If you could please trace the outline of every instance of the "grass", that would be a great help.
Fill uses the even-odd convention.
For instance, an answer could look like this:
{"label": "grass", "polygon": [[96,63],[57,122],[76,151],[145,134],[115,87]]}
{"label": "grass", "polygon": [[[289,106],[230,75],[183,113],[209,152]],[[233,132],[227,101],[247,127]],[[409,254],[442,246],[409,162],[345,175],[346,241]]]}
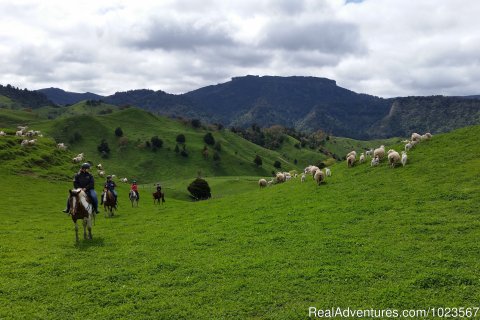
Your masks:
{"label": "grass", "polygon": [[253,177],[208,177],[214,193],[225,192],[214,199],[197,203],[169,198],[169,193],[182,189],[180,180],[166,180],[167,201],[164,207],[154,206],[149,194],[154,185],[142,185],[140,207],[131,209],[127,200],[128,185],[119,185],[120,208],[115,218],[109,219],[98,216],[93,231],[94,240],[75,243],[72,221],[61,213],[70,182],[51,183],[41,179],[16,175],[1,169],[0,187],[5,194],[0,206],[0,284],[0,318],[79,319],[183,319],[187,318],[210,319],[295,319],[308,317],[308,307],[392,308],[477,307],[480,296],[480,243],[479,197],[480,165],[478,140],[480,125],[436,136],[431,141],[423,142],[410,152],[408,166],[391,169],[384,162],[377,169],[365,164],[348,169],[344,162],[332,166],[332,175],[324,185],[316,186],[311,179],[302,184],[297,180],[260,190]]}

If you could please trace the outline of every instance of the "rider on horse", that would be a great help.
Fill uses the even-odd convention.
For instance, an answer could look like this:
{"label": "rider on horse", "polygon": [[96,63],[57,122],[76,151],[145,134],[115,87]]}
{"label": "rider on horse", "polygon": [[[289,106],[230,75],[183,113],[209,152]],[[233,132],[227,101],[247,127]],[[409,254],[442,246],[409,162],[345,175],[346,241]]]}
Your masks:
{"label": "rider on horse", "polygon": [[[116,185],[114,181],[112,180],[112,176],[110,175],[107,176],[107,181],[105,182],[104,187],[105,188],[113,194],[115,199],[115,205],[117,202],[117,193],[115,189]],[[103,203],[103,201],[104,193],[102,193],[101,202],[102,205]]]}
{"label": "rider on horse", "polygon": [[137,196],[137,200],[139,200],[139,195],[138,188],[136,180],[134,180],[132,181],[131,190],[135,192]]}
{"label": "rider on horse", "polygon": [[157,183],[156,186],[156,190],[157,192],[161,192],[161,188],[162,189],[159,183]]}
{"label": "rider on horse", "polygon": [[[89,163],[83,163],[79,172],[75,175],[73,184],[75,189],[81,188],[85,191],[92,201],[93,209],[93,213],[98,213],[98,201],[96,193],[94,189],[94,177],[88,171],[91,166]],[[63,212],[67,214],[70,210],[69,202],[67,200],[67,208]]]}

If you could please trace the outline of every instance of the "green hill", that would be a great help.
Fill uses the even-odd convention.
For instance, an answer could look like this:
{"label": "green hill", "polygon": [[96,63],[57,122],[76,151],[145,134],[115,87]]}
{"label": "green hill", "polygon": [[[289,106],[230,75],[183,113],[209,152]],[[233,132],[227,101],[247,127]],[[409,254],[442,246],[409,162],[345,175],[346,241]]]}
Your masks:
{"label": "green hill", "polygon": [[[115,218],[108,219],[98,216],[93,231],[94,240],[75,243],[72,221],[61,212],[70,182],[50,182],[29,176],[12,174],[1,167],[0,188],[8,193],[0,203],[0,284],[0,318],[16,319],[35,318],[62,319],[156,318],[161,319],[195,318],[202,319],[248,318],[259,319],[288,319],[307,318],[309,307],[328,308],[419,310],[431,307],[476,307],[480,296],[480,248],[479,244],[480,164],[478,140],[480,125],[436,136],[432,140],[423,142],[410,152],[408,166],[392,169],[384,162],[377,168],[362,163],[348,169],[344,162],[332,166],[332,177],[328,177],[325,184],[318,186],[309,178],[305,183],[296,180],[259,190],[254,177],[240,177],[236,193],[235,178],[207,178],[225,194],[220,198],[194,203],[167,198],[166,206],[154,206],[148,194],[153,189],[153,185],[142,185],[140,207],[133,208],[125,201],[128,185],[119,185],[120,206]],[[192,128],[186,143],[195,136]]]}

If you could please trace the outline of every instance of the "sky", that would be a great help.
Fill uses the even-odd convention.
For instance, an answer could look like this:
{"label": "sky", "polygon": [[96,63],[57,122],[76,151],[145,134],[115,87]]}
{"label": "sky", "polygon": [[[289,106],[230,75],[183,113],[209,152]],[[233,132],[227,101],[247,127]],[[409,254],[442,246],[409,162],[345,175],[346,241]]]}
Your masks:
{"label": "sky", "polygon": [[358,92],[384,97],[423,95],[480,95],[480,0],[228,0],[163,0],[159,1],[127,0],[46,1],[0,0],[0,84],[9,84],[30,90],[53,87],[75,92],[92,92],[108,96],[116,92],[143,88],[180,94],[206,86],[227,82],[233,77],[251,75],[326,77],[335,80],[339,86]]}

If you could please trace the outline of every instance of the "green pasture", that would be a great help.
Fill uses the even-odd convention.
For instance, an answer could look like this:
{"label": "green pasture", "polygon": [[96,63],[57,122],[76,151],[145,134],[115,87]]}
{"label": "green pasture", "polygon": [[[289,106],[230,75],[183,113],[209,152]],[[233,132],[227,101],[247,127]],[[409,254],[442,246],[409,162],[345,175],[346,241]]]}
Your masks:
{"label": "green pasture", "polygon": [[[307,319],[310,305],[319,308],[344,307],[370,309],[448,307],[477,307],[480,299],[480,211],[480,145],[480,125],[433,137],[431,141],[423,142],[410,152],[408,166],[391,169],[383,162],[376,169],[362,163],[348,169],[344,162],[332,166],[332,176],[318,187],[309,176],[305,184],[296,179],[264,189],[257,188],[258,177],[249,176],[214,177],[204,174],[212,187],[213,200],[189,202],[185,188],[193,178],[152,179],[140,186],[141,199],[139,208],[132,208],[127,200],[128,185],[119,183],[120,207],[114,218],[107,219],[100,214],[93,229],[94,240],[75,243],[73,222],[62,212],[71,182],[60,175],[55,181],[40,173],[50,168],[20,174],[17,167],[26,156],[6,161],[9,166],[0,168],[2,197],[0,203],[0,319]],[[164,186],[167,196],[165,206],[154,206],[150,195],[157,180]],[[63,167],[66,176],[74,168]],[[39,150],[48,149],[48,140]]]}

